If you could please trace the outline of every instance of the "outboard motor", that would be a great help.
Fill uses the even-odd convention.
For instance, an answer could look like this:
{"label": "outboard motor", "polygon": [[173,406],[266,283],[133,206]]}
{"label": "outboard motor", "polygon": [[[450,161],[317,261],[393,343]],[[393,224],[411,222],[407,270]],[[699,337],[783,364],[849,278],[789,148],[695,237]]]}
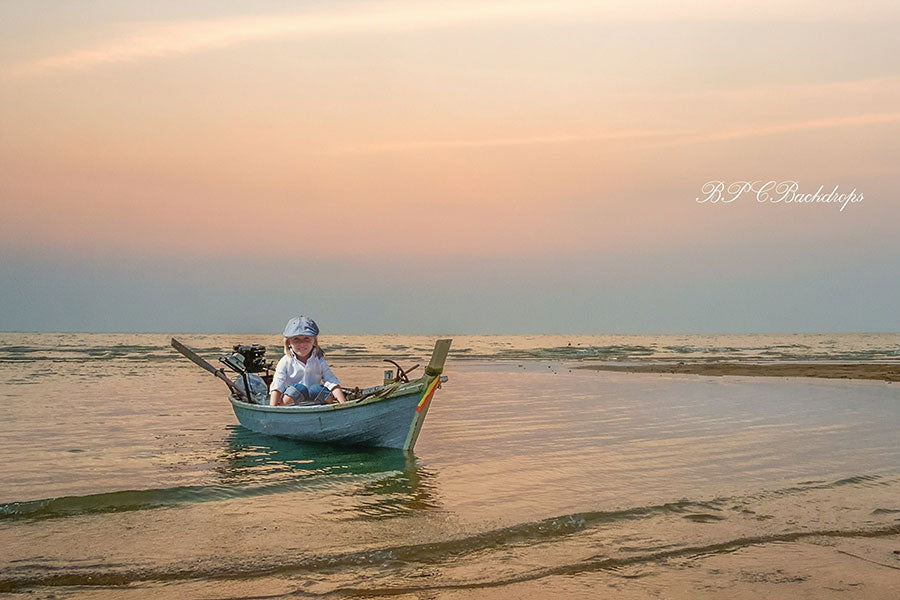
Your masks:
{"label": "outboard motor", "polygon": [[242,358],[243,370],[248,373],[257,373],[270,370],[271,366],[265,359],[266,347],[260,344],[244,345],[233,345],[233,351],[232,357],[238,355]]}
{"label": "outboard motor", "polygon": [[[273,364],[265,360],[266,347],[258,344],[246,345],[237,344],[233,346],[233,352],[223,357],[219,360],[230,369],[240,375],[235,380],[235,384],[253,402],[257,404],[267,404],[268,384],[271,380],[270,370],[274,368]],[[266,373],[261,377],[254,373]]]}

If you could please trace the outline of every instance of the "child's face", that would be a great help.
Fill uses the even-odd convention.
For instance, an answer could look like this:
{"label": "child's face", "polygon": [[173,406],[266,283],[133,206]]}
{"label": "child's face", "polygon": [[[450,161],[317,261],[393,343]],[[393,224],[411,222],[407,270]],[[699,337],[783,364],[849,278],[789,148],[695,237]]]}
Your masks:
{"label": "child's face", "polygon": [[310,336],[295,336],[288,339],[289,344],[294,353],[299,357],[307,357],[311,352],[315,338]]}

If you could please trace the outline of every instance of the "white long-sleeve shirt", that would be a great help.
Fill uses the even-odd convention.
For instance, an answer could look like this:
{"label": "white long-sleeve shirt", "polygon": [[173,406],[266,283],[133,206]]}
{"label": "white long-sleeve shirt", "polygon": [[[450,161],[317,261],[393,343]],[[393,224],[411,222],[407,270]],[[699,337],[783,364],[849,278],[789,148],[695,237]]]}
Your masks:
{"label": "white long-sleeve shirt", "polygon": [[308,358],[306,364],[297,359],[292,352],[288,355],[284,355],[278,362],[269,391],[278,391],[284,393],[287,387],[300,383],[308,388],[313,385],[320,384],[324,385],[327,389],[332,390],[340,385],[339,381],[333,373],[324,359],[317,357],[313,354]]}

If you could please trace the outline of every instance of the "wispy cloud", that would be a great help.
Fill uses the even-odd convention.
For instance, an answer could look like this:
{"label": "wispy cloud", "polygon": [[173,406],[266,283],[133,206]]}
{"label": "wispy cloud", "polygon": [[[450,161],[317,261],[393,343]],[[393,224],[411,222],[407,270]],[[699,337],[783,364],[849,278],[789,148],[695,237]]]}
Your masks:
{"label": "wispy cloud", "polygon": [[558,23],[587,19],[659,21],[664,20],[755,19],[786,19],[809,20],[878,18],[887,16],[890,3],[860,6],[841,3],[823,3],[812,0],[787,0],[780,2],[739,1],[713,4],[702,0],[687,0],[676,5],[668,2],[612,0],[604,3],[582,0],[521,0],[517,2],[486,1],[460,1],[451,3],[395,2],[344,4],[339,8],[312,9],[302,13],[222,18],[163,24],[139,24],[126,34],[103,41],[95,45],[35,60],[19,65],[15,72],[19,75],[32,75],[61,70],[84,69],[105,64],[124,63],[222,48],[254,41],[291,37],[336,36],[423,30],[486,23],[508,23],[525,22]]}
{"label": "wispy cloud", "polygon": [[712,131],[638,130],[584,134],[460,140],[403,141],[382,143],[348,145],[332,150],[328,154],[377,154],[427,150],[487,148],[495,147],[551,145],[610,141],[635,142],[638,147],[645,148],[665,147],[740,139],[788,133],[845,127],[900,123],[900,113],[875,113],[870,114],[780,123],[772,125]]}
{"label": "wispy cloud", "polygon": [[541,136],[461,140],[402,141],[398,142],[347,145],[334,150],[332,154],[372,154],[424,150],[479,148],[545,145],[590,142],[626,140],[658,139],[673,136],[684,135],[674,131],[638,130],[589,134],[567,134],[551,136]]}
{"label": "wispy cloud", "polygon": [[[853,94],[886,99],[900,96],[900,75],[887,75],[868,78],[814,82],[802,81],[783,83],[771,83],[759,82],[727,88],[703,87],[679,90],[671,90],[666,93],[668,99],[712,102],[733,102],[737,100],[745,101],[750,98],[757,102],[771,103],[772,98],[806,98]],[[617,94],[639,101],[646,100],[646,92],[630,92],[624,89]]]}
{"label": "wispy cloud", "polygon": [[723,141],[788,133],[857,126],[868,126],[882,124],[900,123],[900,113],[874,113],[861,115],[789,122],[770,125],[693,134],[669,140],[654,142],[648,146],[653,147],[672,146],[690,144]]}
{"label": "wispy cloud", "polygon": [[126,35],[105,41],[93,46],[33,61],[20,66],[19,73],[33,74],[56,70],[83,69],[104,64],[130,62],[222,48],[249,42],[290,37],[336,36],[423,30],[472,24],[509,21],[568,20],[600,15],[604,12],[595,2],[549,2],[545,0],[524,0],[516,3],[494,2],[417,3],[401,2],[345,4],[340,8],[312,9],[301,13],[224,18],[168,24],[139,25]]}

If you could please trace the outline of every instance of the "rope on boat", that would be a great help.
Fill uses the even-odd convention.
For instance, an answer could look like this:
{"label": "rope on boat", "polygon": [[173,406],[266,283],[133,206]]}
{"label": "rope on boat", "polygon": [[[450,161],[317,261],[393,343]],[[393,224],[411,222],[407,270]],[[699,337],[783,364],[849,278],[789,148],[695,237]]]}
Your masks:
{"label": "rope on boat", "polygon": [[361,397],[357,402],[368,399],[380,399],[386,397],[392,393],[401,386],[404,382],[397,382],[378,392],[371,395]]}

